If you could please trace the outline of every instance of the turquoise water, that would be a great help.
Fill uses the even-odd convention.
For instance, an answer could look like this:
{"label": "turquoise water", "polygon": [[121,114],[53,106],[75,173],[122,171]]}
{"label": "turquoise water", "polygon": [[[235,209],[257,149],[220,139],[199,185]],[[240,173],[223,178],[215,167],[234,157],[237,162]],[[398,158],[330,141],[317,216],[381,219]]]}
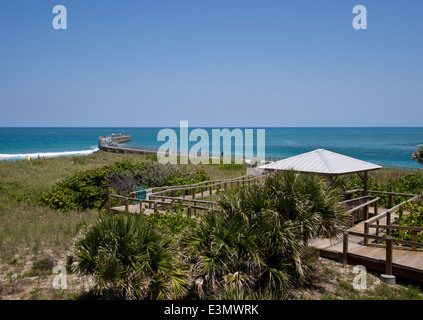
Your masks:
{"label": "turquoise water", "polygon": [[[276,156],[288,157],[321,148],[363,160],[384,165],[404,167],[423,168],[423,166],[412,160],[411,155],[419,146],[423,145],[423,128],[259,128],[266,130],[266,156]],[[28,156],[35,157],[50,157],[80,155],[85,155],[96,151],[98,146],[98,137],[122,132],[122,128],[0,128],[0,160],[14,161],[24,159]],[[157,135],[161,128],[124,128],[123,132],[131,134],[133,141],[128,144],[143,146],[160,147],[165,142],[157,141]],[[209,133],[211,139],[211,128],[205,128]],[[179,128],[173,129],[179,134]]]}

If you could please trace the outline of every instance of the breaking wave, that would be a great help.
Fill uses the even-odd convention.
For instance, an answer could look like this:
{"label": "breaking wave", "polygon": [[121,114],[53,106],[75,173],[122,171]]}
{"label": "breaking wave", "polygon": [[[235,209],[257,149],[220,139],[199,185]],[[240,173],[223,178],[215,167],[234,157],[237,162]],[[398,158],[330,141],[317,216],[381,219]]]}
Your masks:
{"label": "breaking wave", "polygon": [[32,159],[37,159],[38,157],[43,158],[52,158],[66,156],[82,156],[89,155],[99,150],[98,148],[92,148],[94,149],[86,150],[75,151],[53,152],[42,152],[38,153],[30,152],[32,153],[10,154],[0,154],[0,160],[10,160],[8,161],[17,160],[24,160],[28,158],[29,157]]}

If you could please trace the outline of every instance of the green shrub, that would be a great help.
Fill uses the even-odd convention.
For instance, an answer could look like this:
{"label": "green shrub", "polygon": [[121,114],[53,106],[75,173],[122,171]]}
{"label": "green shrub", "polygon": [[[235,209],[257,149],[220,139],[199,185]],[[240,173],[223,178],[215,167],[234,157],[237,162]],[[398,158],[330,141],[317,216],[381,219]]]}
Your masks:
{"label": "green shrub", "polygon": [[[394,220],[396,225],[397,223],[400,226],[410,227],[412,226],[419,227],[423,228],[423,203],[420,201],[412,203],[406,203],[400,206],[399,213],[401,213],[401,217]],[[399,239],[411,241],[412,240],[411,235],[411,230],[397,230],[394,236]],[[417,241],[421,243],[423,242],[423,232],[417,232]]]}
{"label": "green shrub", "polygon": [[191,184],[207,180],[208,178],[204,170],[189,170],[185,167],[166,165],[149,162],[141,162],[133,163],[128,161],[124,161],[109,165],[73,174],[64,180],[54,185],[49,191],[42,194],[40,198],[41,203],[55,209],[63,211],[92,209],[98,207],[108,193],[112,192],[122,195],[127,195],[136,188],[135,186],[143,185],[149,187],[157,187],[171,185]]}
{"label": "green shrub", "polygon": [[168,207],[166,213],[160,212],[156,212],[147,216],[146,217],[147,221],[158,228],[167,232],[174,236],[177,236],[181,234],[184,229],[194,227],[196,224],[196,219],[184,215],[184,211],[186,211],[186,208],[182,206],[175,206],[177,205]]}
{"label": "green shrub", "polygon": [[[371,178],[368,179],[368,190],[381,191],[400,193],[415,194],[417,195],[423,193],[423,174],[412,174],[396,179],[392,179],[388,180],[387,184],[388,185],[384,186],[376,180]],[[355,177],[348,180],[343,180],[343,189],[347,190],[358,189],[363,189],[363,182],[359,177]],[[379,204],[381,206],[387,208],[389,203],[389,195],[376,195],[380,197]],[[397,205],[409,199],[408,197],[404,197],[395,196],[393,199],[393,206]],[[352,198],[356,196],[356,194],[353,194],[349,197]]]}
{"label": "green shrub", "polygon": [[338,229],[348,223],[348,216],[340,205],[337,190],[332,189],[320,177],[313,175],[299,175],[292,172],[275,172],[263,182],[234,189],[219,196],[218,202],[223,212],[211,212],[204,214],[196,227],[187,229],[182,239],[186,254],[192,261],[196,275],[204,279],[205,292],[212,298],[216,297],[215,288],[229,289],[232,296],[244,297],[252,292],[258,293],[271,292],[282,299],[291,285],[303,282],[309,274],[308,262],[312,261],[310,252],[306,248],[306,240],[321,235],[333,237],[339,233]]}
{"label": "green shrub", "polygon": [[112,298],[131,299],[164,299],[177,298],[184,294],[187,287],[186,277],[181,268],[177,252],[171,239],[163,230],[158,231],[141,215],[124,214],[117,216],[107,214],[101,217],[96,224],[89,229],[80,241],[76,243],[75,250],[78,261],[76,271],[82,274],[92,275],[95,281],[98,294],[110,294]]}
{"label": "green shrub", "polygon": [[51,208],[67,211],[72,210],[81,210],[90,209],[96,206],[98,206],[109,190],[105,188],[104,174],[110,170],[109,166],[75,173],[66,179],[56,184],[48,192],[41,194],[41,202]]}

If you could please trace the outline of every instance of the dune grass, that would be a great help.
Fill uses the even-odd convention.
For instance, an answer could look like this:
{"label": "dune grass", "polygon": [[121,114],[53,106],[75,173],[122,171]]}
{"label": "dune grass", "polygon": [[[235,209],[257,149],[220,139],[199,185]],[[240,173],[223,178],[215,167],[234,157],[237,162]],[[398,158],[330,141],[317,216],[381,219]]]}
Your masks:
{"label": "dune grass", "polygon": [[[68,245],[76,234],[81,226],[93,220],[97,214],[96,210],[78,211],[62,213],[45,207],[39,204],[39,198],[42,193],[47,191],[56,183],[76,172],[83,171],[125,160],[134,162],[139,161],[156,161],[155,155],[125,154],[118,154],[103,152],[97,152],[89,156],[67,157],[10,162],[4,161],[0,162],[0,258],[12,256],[26,252],[38,253],[42,249],[55,252],[62,250],[64,246]],[[234,178],[245,174],[246,170],[244,165],[199,165],[195,168],[205,169],[210,179]]]}

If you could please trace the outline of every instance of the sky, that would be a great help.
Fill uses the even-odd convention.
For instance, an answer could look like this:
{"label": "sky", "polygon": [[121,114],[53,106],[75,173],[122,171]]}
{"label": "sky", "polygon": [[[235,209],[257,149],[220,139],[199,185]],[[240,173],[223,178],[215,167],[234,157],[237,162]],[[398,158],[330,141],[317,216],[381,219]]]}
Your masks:
{"label": "sky", "polygon": [[[0,8],[0,127],[177,127],[181,121],[188,121],[191,127],[338,127],[423,126],[423,43],[421,36],[423,29],[423,1],[419,0],[319,0],[260,0],[126,0],[118,1],[102,0],[1,0]],[[355,16],[352,9],[357,5],[364,5],[367,12],[367,29],[355,30],[352,23]],[[65,5],[67,29],[56,30],[52,23],[56,15],[52,8],[57,5]]]}

